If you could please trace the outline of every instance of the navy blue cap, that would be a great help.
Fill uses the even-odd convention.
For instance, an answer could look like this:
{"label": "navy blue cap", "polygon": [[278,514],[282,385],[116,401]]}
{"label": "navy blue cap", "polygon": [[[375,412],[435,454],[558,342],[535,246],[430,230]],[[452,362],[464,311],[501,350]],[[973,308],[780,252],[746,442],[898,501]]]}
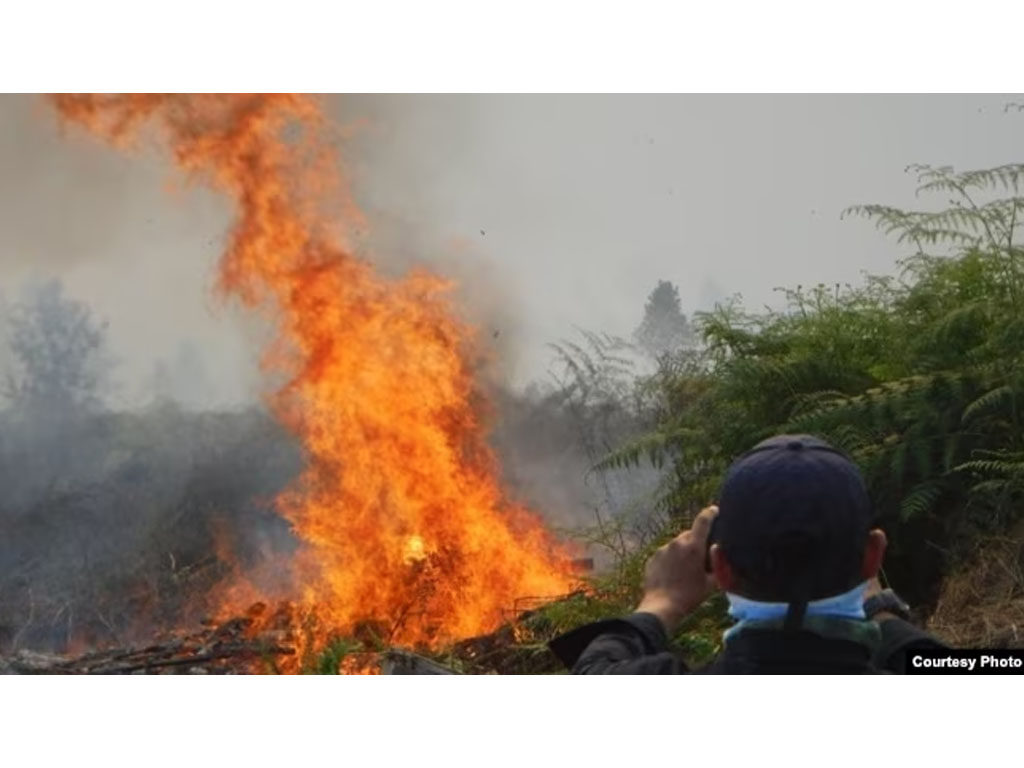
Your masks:
{"label": "navy blue cap", "polygon": [[742,579],[749,598],[775,601],[804,602],[840,594],[858,584],[865,543],[873,515],[863,476],[852,460],[827,442],[809,435],[780,435],[762,442],[736,460],[727,471],[718,501],[719,513],[713,524],[712,540],[719,545],[730,565]]}

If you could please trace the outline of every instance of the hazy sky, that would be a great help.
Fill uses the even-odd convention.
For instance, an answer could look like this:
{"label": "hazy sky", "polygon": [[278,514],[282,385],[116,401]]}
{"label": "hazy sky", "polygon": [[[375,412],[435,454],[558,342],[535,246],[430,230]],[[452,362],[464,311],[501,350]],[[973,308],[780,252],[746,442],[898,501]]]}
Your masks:
{"label": "hazy sky", "polygon": [[[864,202],[914,205],[914,179],[903,171],[911,163],[980,167],[1024,160],[1024,115],[1002,109],[1012,96],[331,96],[328,107],[341,123],[356,128],[345,155],[357,196],[370,216],[377,257],[391,270],[422,260],[461,278],[464,302],[486,328],[501,331],[499,352],[517,383],[543,375],[550,357],[544,345],[572,333],[572,325],[626,335],[639,323],[645,297],[661,277],[677,283],[686,312],[709,307],[715,300],[739,291],[751,307],[776,300],[774,286],[857,281],[861,271],[888,272],[901,251],[865,222],[838,218],[847,205]],[[70,294],[88,301],[108,320],[115,353],[122,359],[123,401],[135,402],[157,362],[202,358],[211,403],[230,402],[254,390],[258,343],[247,319],[209,299],[210,276],[226,224],[225,207],[203,192],[168,190],[169,169],[154,157],[128,158],[74,134],[62,139],[47,106],[35,97],[2,96],[0,102],[0,291],[9,301],[27,277],[61,276]]]}

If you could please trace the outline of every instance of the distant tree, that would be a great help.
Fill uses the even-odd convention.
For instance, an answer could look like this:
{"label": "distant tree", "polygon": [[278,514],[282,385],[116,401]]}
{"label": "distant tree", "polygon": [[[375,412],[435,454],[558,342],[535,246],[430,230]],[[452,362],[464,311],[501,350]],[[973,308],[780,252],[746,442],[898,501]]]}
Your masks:
{"label": "distant tree", "polygon": [[644,351],[651,356],[657,358],[667,353],[691,345],[693,340],[693,331],[685,315],[682,311],[677,287],[668,281],[660,280],[647,299],[643,321],[633,334],[634,342]]}
{"label": "distant tree", "polygon": [[921,604],[936,598],[941,575],[962,558],[972,558],[988,535],[1015,536],[1024,515],[1024,194],[1024,163],[960,172],[948,167],[915,167],[919,196],[938,195],[936,209],[906,210],[884,205],[862,205],[846,211],[865,218],[915,251],[899,262],[899,276],[867,276],[861,285],[820,285],[784,290],[786,307],[752,314],[732,302],[697,316],[703,342],[692,364],[662,370],[650,381],[660,395],[655,426],[599,463],[598,468],[636,465],[648,459],[667,468],[668,481],[658,507],[665,510],[695,512],[718,492],[724,470],[734,458],[767,435],[810,432],[830,440],[858,461],[866,479],[874,512],[888,535],[887,572]]}
{"label": "distant tree", "polygon": [[59,280],[51,280],[30,290],[25,298],[14,305],[8,313],[7,322],[10,362],[3,391],[15,410],[33,418],[43,416],[55,421],[77,414],[96,410],[101,404],[101,391],[108,382],[113,364],[106,347],[106,324],[96,320],[86,304],[65,297]]}

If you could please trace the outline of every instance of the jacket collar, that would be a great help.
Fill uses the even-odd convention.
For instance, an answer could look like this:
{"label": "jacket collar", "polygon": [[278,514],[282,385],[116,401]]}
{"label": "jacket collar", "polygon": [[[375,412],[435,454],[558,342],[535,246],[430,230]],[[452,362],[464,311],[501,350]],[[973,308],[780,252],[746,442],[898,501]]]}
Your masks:
{"label": "jacket collar", "polygon": [[801,668],[817,668],[823,665],[840,670],[862,671],[870,666],[870,661],[881,642],[881,631],[876,622],[815,616],[806,618],[800,631],[783,631],[783,619],[742,621],[727,633],[721,661],[731,667],[730,661],[753,665],[768,672],[774,667],[781,671],[797,671]]}

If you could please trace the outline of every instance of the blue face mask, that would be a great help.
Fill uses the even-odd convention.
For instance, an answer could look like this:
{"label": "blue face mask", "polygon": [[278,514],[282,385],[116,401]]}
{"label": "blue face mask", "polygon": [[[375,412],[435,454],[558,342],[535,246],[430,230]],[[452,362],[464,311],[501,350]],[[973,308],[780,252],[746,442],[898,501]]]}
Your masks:
{"label": "blue face mask", "polygon": [[[824,616],[860,620],[865,619],[863,603],[868,584],[866,581],[843,594],[807,603],[806,616]],[[785,617],[788,607],[788,603],[761,602],[748,599],[731,593],[726,593],[730,605],[728,615],[740,621],[756,621],[780,619]]]}

